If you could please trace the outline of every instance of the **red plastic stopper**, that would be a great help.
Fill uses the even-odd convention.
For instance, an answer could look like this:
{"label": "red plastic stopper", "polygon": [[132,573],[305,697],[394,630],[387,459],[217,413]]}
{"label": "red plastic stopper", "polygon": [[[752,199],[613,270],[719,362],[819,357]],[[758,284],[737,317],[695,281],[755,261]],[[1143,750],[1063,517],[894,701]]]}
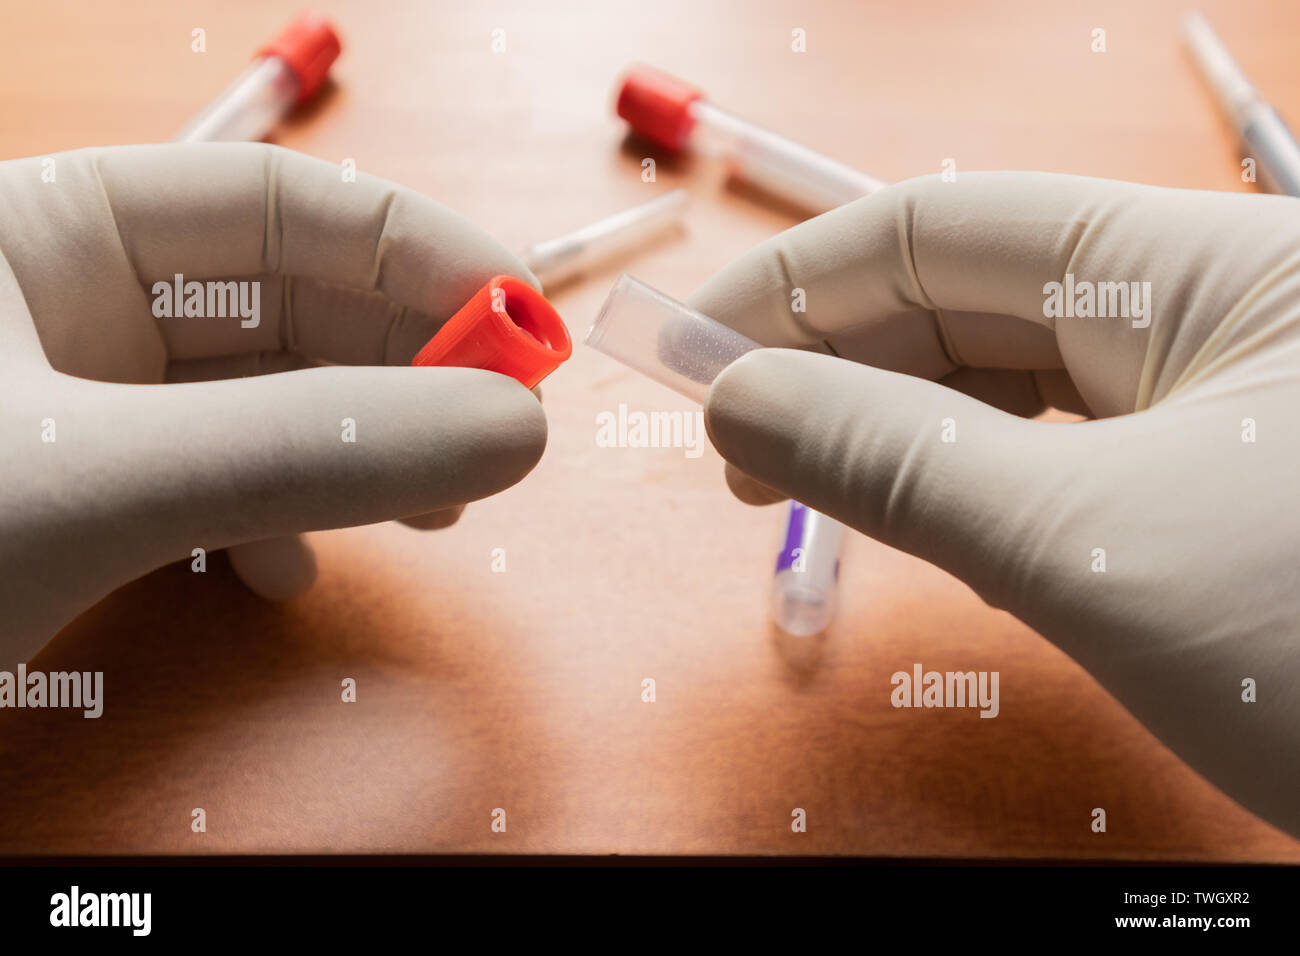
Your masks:
{"label": "red plastic stopper", "polygon": [[552,305],[532,286],[518,278],[502,275],[492,279],[467,302],[418,353],[411,364],[417,366],[446,366],[478,368],[511,376],[531,389],[572,355],[572,345],[567,328]]}
{"label": "red plastic stopper", "polygon": [[256,57],[277,56],[286,61],[298,79],[299,85],[297,103],[302,104],[313,96],[325,81],[330,67],[341,52],[341,42],[330,22],[320,13],[308,10],[299,13],[277,37],[257,52]]}
{"label": "red plastic stopper", "polygon": [[629,123],[634,131],[655,143],[672,150],[682,149],[694,126],[690,105],[704,95],[700,91],[669,75],[643,65],[636,65],[624,77],[617,97],[616,110],[618,115]]}

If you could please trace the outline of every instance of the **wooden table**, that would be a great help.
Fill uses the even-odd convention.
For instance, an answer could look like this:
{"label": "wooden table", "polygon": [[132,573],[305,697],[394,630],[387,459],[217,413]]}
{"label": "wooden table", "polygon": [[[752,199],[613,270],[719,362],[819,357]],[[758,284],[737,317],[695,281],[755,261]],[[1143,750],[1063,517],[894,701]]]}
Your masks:
{"label": "wooden table", "polygon": [[[767,621],[767,591],[783,510],[751,510],[728,496],[713,449],[693,461],[679,449],[598,449],[594,417],[601,411],[687,409],[685,401],[582,347],[545,385],[552,437],[544,461],[523,484],[470,509],[454,529],[427,534],[391,524],[315,535],[321,579],[309,596],[275,607],[242,590],[222,558],[202,577],[173,565],[112,595],[53,641],[32,667],[105,671],[107,706],[98,722],[68,711],[0,711],[0,853],[305,853],[840,854],[919,857],[1094,858],[1300,862],[1300,843],[1252,817],[1174,758],[1069,658],[942,572],[857,535],[847,542],[839,623],[819,641],[781,640]],[[334,91],[276,136],[280,143],[401,182],[444,200],[516,248],[685,184],[695,197],[686,236],[659,244],[628,267],[650,283],[681,297],[735,255],[798,220],[795,212],[727,186],[715,165],[660,159],[656,184],[640,181],[644,145],[627,141],[609,106],[614,78],[639,58],[700,83],[719,103],[889,180],[937,171],[948,156],[960,171],[1009,168],[1063,171],[1185,187],[1242,190],[1233,140],[1177,43],[1178,2],[780,3],[377,3],[323,2],[346,35]],[[0,61],[0,156],[41,154],[84,145],[163,140],[240,69],[252,50],[294,12],[298,2],[7,3]],[[1203,0],[1199,4],[1278,108],[1300,119],[1300,9],[1285,1]],[[889,674],[919,661],[927,667],[1000,671],[1001,716],[891,708]],[[553,295],[577,334],[586,328],[617,271],[615,266]],[[1108,833],[1090,832],[1091,808],[1107,808]],[[1107,53],[1089,52],[1094,26],[1107,30]],[[207,53],[190,52],[192,28],[207,29]],[[357,703],[339,701],[344,677],[358,681]],[[807,30],[808,52],[790,52],[793,28]],[[207,810],[207,833],[190,832],[194,807]],[[807,810],[807,833],[791,832],[793,808]],[[505,548],[507,572],[491,571],[492,549]],[[492,832],[493,809],[507,810],[507,832]],[[657,701],[640,700],[645,677],[657,681]],[[496,27],[505,29],[506,52],[490,51]]]}

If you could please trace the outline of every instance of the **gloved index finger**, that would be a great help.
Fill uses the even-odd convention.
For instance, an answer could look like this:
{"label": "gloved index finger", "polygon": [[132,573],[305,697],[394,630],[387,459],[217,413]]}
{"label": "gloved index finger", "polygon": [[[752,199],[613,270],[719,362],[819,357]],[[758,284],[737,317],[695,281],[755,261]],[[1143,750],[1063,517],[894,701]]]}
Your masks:
{"label": "gloved index finger", "polygon": [[380,292],[397,304],[443,319],[451,315],[488,279],[503,272],[535,282],[523,262],[455,212],[418,193],[361,173],[349,175],[339,166],[266,144],[217,143],[100,149],[87,152],[102,181],[129,258],[146,287],[180,273],[200,279],[271,274],[307,278],[359,291]]}
{"label": "gloved index finger", "polygon": [[[1258,250],[1259,221],[1228,205],[1247,197],[1204,193],[1192,204],[1186,192],[1109,181],[1040,173],[967,173],[950,183],[934,176],[900,183],[788,230],[724,268],[692,296],[689,304],[768,346],[812,347],[882,367],[936,379],[960,365],[1021,369],[1067,368],[1091,403],[1109,409],[1132,407],[1152,341],[1167,355],[1198,281],[1246,285],[1258,267],[1225,250]],[[1083,283],[1124,283],[1129,314],[1072,321],[1053,314],[1052,284]]]}

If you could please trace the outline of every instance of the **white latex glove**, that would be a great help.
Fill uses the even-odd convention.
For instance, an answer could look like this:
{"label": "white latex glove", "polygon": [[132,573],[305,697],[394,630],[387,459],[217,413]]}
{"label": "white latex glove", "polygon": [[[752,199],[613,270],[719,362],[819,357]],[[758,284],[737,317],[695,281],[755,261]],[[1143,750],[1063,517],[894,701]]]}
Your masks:
{"label": "white latex glove", "polygon": [[[547,440],[544,414],[535,396],[513,379],[479,370],[405,367],[419,348],[486,281],[500,272],[531,278],[522,263],[480,230],[426,197],[362,174],[346,183],[338,167],[269,145],[231,143],[93,149],[0,163],[0,643],[0,667],[26,660],[67,621],[116,587],[167,562],[251,541],[231,555],[237,571],[256,591],[281,598],[309,587],[316,567],[306,544],[282,535],[416,516],[411,523],[428,527],[454,520],[455,508],[513,485],[537,463]],[[153,285],[179,273],[188,281],[253,280],[260,282],[260,322],[234,318],[155,318]],[[355,442],[344,442],[344,418],[355,421]]]}
{"label": "white latex glove", "polygon": [[[1293,198],[1169,190],[1109,181],[1029,173],[968,173],[949,183],[932,177],[903,183],[795,227],[730,264],[692,297],[691,305],[764,344],[834,353],[764,349],[738,360],[714,382],[705,415],[711,438],[728,463],[758,482],[731,475],[738,495],[752,501],[790,495],[889,545],[930,561],[968,583],[987,603],[1015,614],[1078,661],[1175,752],[1246,808],[1300,835],[1300,275],[1300,202]],[[1079,282],[1150,282],[1152,318],[1045,318],[1045,285],[1069,274]],[[1026,420],[1049,403],[1101,419],[1069,425]],[[791,311],[794,288],[805,291],[807,313]],[[1258,702],[1242,702],[1246,678],[1256,681]]]}

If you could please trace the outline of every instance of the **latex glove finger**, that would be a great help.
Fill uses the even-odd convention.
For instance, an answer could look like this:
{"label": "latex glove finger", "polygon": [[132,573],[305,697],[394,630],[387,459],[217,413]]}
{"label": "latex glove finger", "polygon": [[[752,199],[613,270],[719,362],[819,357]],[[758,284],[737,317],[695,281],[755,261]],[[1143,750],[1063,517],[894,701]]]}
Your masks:
{"label": "latex glove finger", "polygon": [[743,503],[758,506],[763,506],[781,502],[787,499],[788,495],[769,487],[729,462],[725,462],[725,477],[730,491]]}
{"label": "latex glove finger", "polygon": [[[960,368],[941,379],[940,384],[1003,411],[1024,417],[1033,417],[1045,408],[1043,396],[1044,389],[1055,398],[1054,407],[1072,411],[1083,406],[1063,372],[1059,372],[1060,382],[1047,381],[1045,389],[1039,384],[1052,373],[1043,373],[990,369]],[[729,489],[743,503],[760,506],[785,501],[788,496],[765,485],[730,462],[725,463],[725,477]]]}
{"label": "latex glove finger", "polygon": [[423,531],[440,530],[450,527],[458,521],[464,510],[463,505],[450,508],[399,519],[404,524],[414,529]]}
{"label": "latex glove finger", "polygon": [[[1021,507],[1043,486],[1052,484],[1050,469],[1057,467],[1048,456],[1027,456],[1022,452],[1031,428],[1052,428],[996,410],[972,398],[923,380],[804,351],[763,349],[738,359],[713,383],[706,408],[706,424],[711,439],[726,461],[762,486],[803,503],[892,546],[928,559],[972,584],[991,603],[1003,606],[1001,567],[987,560],[1002,544],[1010,554],[1018,526],[1008,521],[1008,503]],[[945,420],[961,423],[961,441],[944,444],[940,431]]]}
{"label": "latex glove finger", "polygon": [[[230,547],[227,552],[233,570],[248,589],[268,600],[279,602],[288,601],[309,591],[316,581],[317,565],[314,549],[302,534],[257,540]],[[465,509],[463,505],[396,520],[403,524],[420,531],[442,530],[456,523]]]}
{"label": "latex glove finger", "polygon": [[[529,391],[505,376],[469,369],[340,367],[312,369],[238,380],[155,386],[114,386],[55,375],[12,419],[21,430],[5,439],[18,452],[4,493],[7,512],[24,516],[0,538],[0,565],[12,571],[0,583],[0,603],[7,611],[2,652],[29,654],[68,620],[123,582],[201,548],[209,551],[266,537],[357,525],[446,509],[493,494],[520,480],[538,461],[546,441],[546,423],[540,405]],[[47,445],[27,435],[44,416],[58,422],[58,441]]]}
{"label": "latex glove finger", "polygon": [[[14,161],[0,177],[0,192],[8,192],[15,213],[0,225],[0,245],[14,262],[50,363],[62,371],[108,381],[184,380],[272,371],[321,361],[355,364],[408,364],[412,356],[486,279],[503,271],[535,282],[522,262],[464,220],[425,197],[363,174],[346,180],[336,166],[264,144],[196,144],[78,151],[52,157],[57,179],[37,190],[45,160]],[[149,316],[148,297],[175,284],[177,274],[185,281],[242,280],[257,288],[256,314],[246,321],[214,321],[211,317]],[[231,558],[237,574],[259,594],[286,596],[310,585],[315,564],[307,542],[272,542],[262,557],[251,542]],[[93,300],[99,309],[100,338],[85,335],[79,303]],[[73,255],[86,266],[70,274],[62,265]],[[416,520],[428,528],[447,521],[447,515]],[[75,213],[77,229],[66,228],[66,219]]]}
{"label": "latex glove finger", "polygon": [[[235,574],[253,592],[269,600],[286,601],[309,591],[316,579],[317,565],[311,544],[300,535],[250,542],[232,547],[228,556]],[[168,365],[168,380],[172,382],[199,381],[255,375],[319,366],[318,362],[291,352],[254,353],[215,358],[173,361]],[[441,530],[455,524],[464,510],[463,505],[430,513],[397,519],[403,524],[421,531]],[[534,394],[540,396],[540,388],[534,388]]]}
{"label": "latex glove finger", "polygon": [[[1300,435],[1291,412],[1300,394],[1295,336],[1267,365],[1253,356],[1239,372],[1189,388],[1152,410],[1098,422],[1056,426],[1015,417],[935,383],[803,351],[759,350],[736,361],[713,384],[705,414],[710,436],[725,458],[758,480],[894,547],[930,561],[966,582],[991,605],[1008,609],[1071,655],[1177,754],[1243,805],[1292,833],[1300,833],[1295,794],[1300,783],[1300,722],[1287,689],[1300,681],[1300,657],[1295,652],[1300,537],[1288,514]],[[1269,684],[1270,698],[1243,704],[1244,678]],[[1262,445],[1242,441],[1259,417],[1271,434]]]}
{"label": "latex glove finger", "polygon": [[[535,282],[519,259],[454,212],[414,192],[364,174],[346,182],[337,166],[266,144],[214,143],[102,148],[55,155],[57,181],[42,184],[42,157],[0,163],[0,199],[7,213],[0,227],[0,244],[24,292],[50,365],[69,374],[105,381],[161,381],[166,360],[267,350],[269,343],[333,361],[374,364],[405,359],[491,276],[505,272]],[[265,289],[266,316],[252,329],[235,322],[156,319],[152,313],[155,283],[172,283],[179,272],[188,280],[284,278]],[[97,304],[100,334],[88,336],[82,316],[87,302]],[[370,293],[373,311],[359,317],[359,303]],[[427,317],[403,329],[412,313]]]}
{"label": "latex glove finger", "polygon": [[[950,183],[933,176],[901,183],[799,225],[757,247],[720,271],[688,299],[691,305],[765,345],[809,348],[936,381],[961,367],[1068,371],[1075,392],[1098,417],[1147,407],[1171,390],[1222,319],[1221,304],[1237,301],[1262,272],[1288,258],[1293,202],[1279,197],[1200,193],[1042,173],[969,173]],[[1142,317],[1059,322],[1045,314],[1047,284],[1065,280],[1067,273],[1080,283],[1148,282],[1157,295],[1154,321],[1142,327]]]}
{"label": "latex glove finger", "polygon": [[[956,575],[993,605],[1008,609],[1067,652],[1189,764],[1252,811],[1300,834],[1300,714],[1286,688],[1300,685],[1296,622],[1300,616],[1300,535],[1291,506],[1300,430],[1293,412],[1300,400],[1300,246],[1292,198],[1167,190],[1058,177],[974,175],[975,192],[936,182],[896,188],[800,227],[705,290],[715,301],[695,303],[768,343],[784,335],[806,346],[823,333],[838,351],[912,372],[929,361],[930,376],[1006,403],[1025,376],[981,376],[946,368],[1032,370],[1035,393],[1080,398],[1107,420],[1060,426],[1029,421],[922,378],[803,351],[760,349],[733,363],[713,384],[705,414],[711,438],[728,462],[764,484]],[[1147,315],[1044,310],[1052,286],[1074,275],[1081,303],[1104,283],[1147,281]],[[791,324],[780,275],[832,295],[810,325]],[[1034,329],[1050,328],[1065,368],[1043,365]],[[1267,699],[1244,694],[1257,681],[1276,690]]]}
{"label": "latex glove finger", "polygon": [[317,574],[317,564],[314,551],[302,535],[288,535],[233,545],[226,549],[228,558],[235,573],[248,588],[265,599],[278,602],[288,601],[306,592],[314,585]]}

